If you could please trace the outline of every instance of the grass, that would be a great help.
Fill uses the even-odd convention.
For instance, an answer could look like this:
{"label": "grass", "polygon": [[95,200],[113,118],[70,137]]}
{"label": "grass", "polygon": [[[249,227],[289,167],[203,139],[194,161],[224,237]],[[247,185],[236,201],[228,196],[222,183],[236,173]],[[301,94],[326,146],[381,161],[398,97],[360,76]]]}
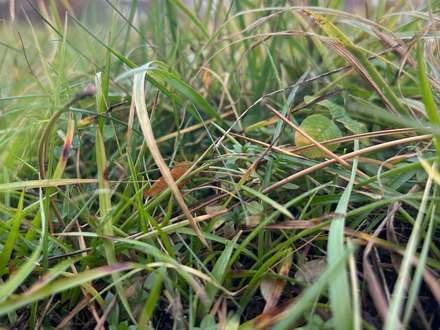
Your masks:
{"label": "grass", "polygon": [[304,6],[289,7],[289,1],[234,1],[195,1],[195,11],[177,0],[151,1],[148,15],[139,13],[145,4],[134,0],[128,9],[108,2],[87,5],[88,16],[59,15],[52,1],[38,20],[1,21],[0,95],[0,325],[7,328],[102,329],[293,329],[297,328],[376,329],[437,329],[440,324],[440,266],[438,161],[440,68],[438,64],[438,0],[416,6],[404,1],[392,7],[369,4],[353,13],[345,11],[344,1],[334,1],[324,8],[315,0]]}

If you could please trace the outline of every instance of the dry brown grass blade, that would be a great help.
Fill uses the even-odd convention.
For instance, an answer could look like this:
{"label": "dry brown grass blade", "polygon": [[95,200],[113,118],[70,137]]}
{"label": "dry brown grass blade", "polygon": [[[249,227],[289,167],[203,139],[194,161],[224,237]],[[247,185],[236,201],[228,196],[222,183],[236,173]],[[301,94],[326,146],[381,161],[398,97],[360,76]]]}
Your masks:
{"label": "dry brown grass blade", "polygon": [[[178,137],[180,133],[182,135],[186,133],[191,132],[200,128],[206,127],[208,125],[216,121],[215,117],[214,119],[208,119],[205,121],[201,123],[195,124],[189,127],[183,128],[178,132],[169,133],[169,134],[163,136],[156,139],[157,144],[170,140],[170,139]],[[234,112],[233,110],[224,113],[219,116],[222,118],[226,118],[235,113]]]}
{"label": "dry brown grass blade", "polygon": [[426,283],[429,287],[431,291],[432,294],[436,300],[438,306],[439,305],[440,307],[440,285],[438,281],[438,277],[434,275],[431,271],[426,268],[424,268],[423,272],[423,276]]}
{"label": "dry brown grass blade", "polygon": [[[394,244],[399,244],[395,230],[394,223],[394,218],[396,213],[399,209],[403,203],[400,201],[396,202],[392,202],[388,207],[387,215],[385,219],[386,225],[386,230],[387,240],[393,243]],[[398,271],[400,267],[401,261],[401,256],[396,255],[395,253],[391,253],[391,262],[395,271]]]}
{"label": "dry brown grass blade", "polygon": [[[396,236],[393,224],[394,216],[403,203],[401,202],[394,202],[389,205],[387,217],[375,231],[368,243],[364,251],[363,258],[363,262],[364,272],[373,302],[383,322],[385,322],[388,313],[390,296],[388,292],[384,293],[388,286],[387,283],[381,284],[378,275],[378,269],[372,265],[369,259],[370,256],[375,257],[377,260],[379,257],[372,254],[374,244],[376,243],[378,235],[382,231],[384,226],[386,226],[387,240],[396,246],[399,243]],[[399,273],[401,266],[401,262],[403,254],[402,251],[391,251],[391,262],[395,271]],[[416,301],[416,309],[421,319],[426,328],[429,328],[429,324],[419,300]],[[425,282],[431,287],[433,291],[439,288],[438,284],[433,285],[429,272],[425,268],[423,275]],[[416,185],[407,194],[411,194],[415,193],[420,188]],[[413,260],[413,265],[417,264],[418,260]],[[411,285],[411,281],[408,281],[407,286]],[[379,273],[382,274],[382,270],[380,266]]]}
{"label": "dry brown grass blade", "polygon": [[354,69],[370,84],[391,111],[397,115],[399,113],[394,104],[391,102],[389,100],[378,85],[358,59],[354,56],[345,48],[333,40],[331,39],[327,40],[327,44],[333,48],[336,52],[348,62],[349,62]]}
{"label": "dry brown grass blade", "polygon": [[[64,319],[62,319],[60,323],[56,326],[55,330],[60,330],[65,329],[69,327],[69,323],[76,317],[80,311],[84,309],[85,306],[88,306],[89,312],[90,310],[93,316],[98,323],[99,319],[100,319],[94,303],[91,299],[90,295],[88,296],[83,296],[81,299],[73,308]],[[105,329],[101,327],[100,327],[96,329]]]}
{"label": "dry brown grass blade", "polygon": [[[297,299],[297,296],[286,301],[267,312],[261,314],[256,317],[249,322],[249,328],[258,330],[275,329],[277,328],[271,326],[274,325],[285,317],[285,314],[294,303]],[[329,311],[321,307],[317,307],[315,310],[316,314],[320,316],[322,320],[326,321],[330,318]],[[293,329],[294,328],[301,327],[302,323],[301,320],[291,325]],[[294,290],[299,294],[301,292],[298,288]]]}
{"label": "dry brown grass blade", "polygon": [[[404,144],[416,141],[419,141],[432,138],[432,135],[428,134],[427,135],[423,135],[386,142],[381,144],[369,147],[340,156],[341,159],[347,160],[366,153],[382,149],[385,149],[398,144]],[[286,184],[315,171],[324,168],[337,162],[335,159],[331,159],[310,167],[309,167],[302,171],[296,173],[284,179],[277,182],[263,190],[261,193],[266,194]]]}
{"label": "dry brown grass blade", "polygon": [[368,243],[364,251],[363,256],[363,267],[365,276],[370,293],[372,299],[382,321],[385,322],[388,313],[389,307],[388,299],[383,292],[383,289],[388,286],[382,286],[380,281],[376,275],[377,273],[377,269],[375,269],[369,260],[369,258],[373,250],[375,242],[378,236],[385,226],[386,222],[384,220],[375,231],[371,239]]}
{"label": "dry brown grass blade", "polygon": [[[287,230],[292,229],[310,229],[315,228],[319,226],[319,230],[329,231],[330,226],[322,222],[323,219],[339,216],[338,214],[331,213],[320,219],[301,220],[287,221],[279,222],[281,223],[270,224],[265,227],[267,229],[283,229]],[[363,244],[372,240],[372,236],[370,234],[359,231],[356,231],[349,228],[345,228],[344,233],[351,238],[355,237],[360,240],[358,243]],[[393,248],[383,240],[378,239],[375,244],[389,249]],[[248,229],[243,231],[246,232],[252,229]]]}
{"label": "dry brown grass blade", "polygon": [[[260,330],[264,330],[268,329],[277,322],[283,317],[283,313],[295,302],[296,298],[295,297],[281,304],[267,312],[262,313],[249,322],[250,326],[249,328]],[[295,324],[295,326],[299,326],[299,324]]]}
{"label": "dry brown grass blade", "polygon": [[417,64],[415,60],[408,54],[408,50],[403,42],[399,39],[392,39],[390,38],[385,34],[381,32],[377,29],[373,27],[372,26],[372,30],[376,35],[383,43],[391,48],[394,54],[396,54],[403,62],[401,66],[403,67],[407,62],[412,68],[416,68]]}
{"label": "dry brown grass blade", "polygon": [[[387,215],[385,219],[386,225],[386,230],[387,240],[394,244],[399,245],[399,242],[394,225],[394,218],[396,213],[402,205],[402,201],[397,201],[399,202],[394,202],[389,205]],[[401,266],[402,257],[394,253],[391,253],[391,260],[394,270],[398,273]],[[413,194],[419,190],[419,185],[414,185],[407,195]]]}
{"label": "dry brown grass blade", "polygon": [[226,329],[228,320],[228,303],[227,298],[223,296],[221,300],[221,305],[219,309],[218,307],[218,311],[217,314],[219,322],[218,323],[218,329]]}
{"label": "dry brown grass blade", "polygon": [[[409,49],[405,46],[404,42],[399,39],[391,39],[385,34],[376,29],[377,28],[372,28],[373,32],[383,41],[383,43],[391,47],[392,51],[402,60],[399,70],[399,74],[402,71],[403,67],[406,63],[415,70],[417,70],[417,63],[415,59],[409,55]],[[424,52],[427,58],[430,60],[431,64],[435,66],[437,61],[433,58],[431,49],[432,43],[430,39],[425,42],[425,48]],[[428,74],[428,79],[432,87],[439,91],[440,91],[440,82],[433,77],[432,75]],[[426,28],[421,32],[427,32]]]}
{"label": "dry brown grass blade", "polygon": [[308,16],[313,19],[316,24],[323,29],[330,38],[319,38],[329,46],[349,63],[360,75],[366,81],[370,84],[382,100],[391,111],[397,115],[406,114],[408,113],[408,109],[404,107],[398,98],[390,87],[385,81],[381,75],[365,56],[366,50],[361,48],[356,45],[339,29],[324,17],[308,9],[300,9],[301,13]]}
{"label": "dry brown grass blade", "polygon": [[[379,131],[361,134],[346,136],[340,138],[322,142],[320,142],[323,146],[336,143],[348,142],[358,139],[386,136],[393,135],[399,136],[397,135],[405,134],[414,133],[416,129],[410,128],[405,128],[401,129],[396,129]],[[272,149],[280,153],[299,158],[306,158],[298,154],[301,152],[307,150],[315,146],[309,146],[289,148],[281,146],[279,147],[273,145]],[[235,133],[231,133],[231,135],[237,138],[240,138],[245,140],[265,147],[269,147],[269,144],[240,134]],[[272,125],[276,120],[272,119],[270,121]],[[384,162],[379,162],[380,165]]]}
{"label": "dry brown grass blade", "polygon": [[145,104],[144,77],[141,73],[134,76],[133,95],[133,101],[135,102],[136,110],[143,134],[152,156],[164,179],[167,185],[171,190],[176,200],[189,222],[195,233],[202,243],[210,250],[209,246],[192,215],[184,201],[184,200],[174,179],[160,152],[152,129],[151,124]]}
{"label": "dry brown grass blade", "polygon": [[109,303],[106,308],[104,312],[97,323],[96,324],[94,330],[104,330],[105,328],[105,324],[118,299],[118,297],[116,294]]}

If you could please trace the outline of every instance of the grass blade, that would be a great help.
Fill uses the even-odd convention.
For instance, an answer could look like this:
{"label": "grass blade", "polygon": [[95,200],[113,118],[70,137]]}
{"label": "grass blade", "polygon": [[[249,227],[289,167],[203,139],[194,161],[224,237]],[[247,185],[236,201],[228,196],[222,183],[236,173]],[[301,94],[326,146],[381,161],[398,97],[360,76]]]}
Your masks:
{"label": "grass blade", "polygon": [[[25,193],[24,189],[20,196],[19,202],[16,209],[16,213],[14,217],[11,222],[9,233],[6,234],[7,238],[0,253],[0,276],[6,273],[5,268],[9,260],[10,260],[11,254],[14,249],[14,245],[16,244],[16,240],[18,236],[21,220],[23,208],[23,204]],[[6,231],[5,227],[1,228]]]}
{"label": "grass blade", "polygon": [[405,250],[399,271],[397,280],[393,291],[389,309],[389,312],[385,321],[384,330],[391,330],[401,328],[401,315],[406,299],[407,286],[411,279],[412,260],[416,255],[418,247],[418,243],[421,232],[421,228],[430,196],[430,192],[433,180],[431,176],[428,179],[416,220],[412,229],[410,237]]}
{"label": "grass blade", "polygon": [[[340,329],[353,329],[353,308],[350,296],[350,286],[347,274],[347,269],[346,265],[341,265],[337,271],[338,275],[334,280],[329,283],[330,298],[335,328]],[[332,265],[337,262],[339,257],[346,249],[344,241],[345,216],[338,216],[332,219],[330,229],[328,243],[328,264]],[[335,211],[336,214],[346,214],[356,176],[357,162],[357,158],[355,158],[353,163],[352,174],[350,180],[341,197]],[[357,139],[355,142],[355,150],[359,149],[359,143]]]}
{"label": "grass blade", "polygon": [[356,69],[359,73],[375,90],[390,110],[397,114],[406,114],[408,111],[404,108],[399,100],[388,84],[384,80],[380,74],[365,56],[362,50],[357,46],[342,32],[334,25],[324,17],[308,9],[302,9],[301,12],[310,17],[333,39],[334,43],[329,43],[334,49]]}
{"label": "grass blade", "polygon": [[[78,286],[84,283],[105,277],[105,276],[112,275],[119,272],[133,268],[133,265],[127,263],[125,264],[117,264],[109,266],[103,266],[90,270],[85,271],[72,277],[63,278],[51,282],[50,285],[46,285],[42,286],[37,283],[30,292],[10,297],[6,300],[0,303],[0,315],[4,314],[45,298],[50,296]],[[71,260],[67,260],[57,267],[66,267],[73,262]],[[26,273],[22,272],[20,277]],[[28,260],[27,264],[32,260]],[[26,270],[30,269],[26,266]]]}
{"label": "grass blade", "polygon": [[[230,259],[233,251],[236,247],[237,242],[242,232],[239,232],[233,239],[228,242],[225,248],[216,262],[211,272],[212,278],[215,282],[216,281],[220,286],[228,272],[228,264],[230,267]],[[211,283],[207,283],[205,289],[208,296],[210,302],[212,302],[216,295],[219,290],[219,287]],[[209,313],[209,305],[204,307],[205,313]]]}
{"label": "grass blade", "polygon": [[[96,126],[96,158],[98,175],[99,197],[100,221],[101,219],[100,228],[102,234],[109,237],[113,236],[113,220],[111,216],[111,192],[109,183],[107,162],[105,148],[103,138],[99,126]],[[116,286],[116,289],[123,304],[128,314],[133,322],[136,323],[127,299],[125,295],[125,291],[120,281],[120,277],[118,273],[113,273],[112,276]],[[108,264],[112,266],[117,264],[116,253],[113,241],[110,239],[104,239],[103,243],[106,257]],[[101,97],[98,97],[102,94],[97,91],[97,106],[100,106]]]}
{"label": "grass blade", "polygon": [[[210,117],[217,119],[220,123],[225,124],[224,120],[209,104],[198,92],[170,71],[173,70],[166,64],[159,61],[153,61],[142,66],[128,71],[117,77],[116,81],[138,74],[141,74],[151,82],[151,78],[155,82],[154,86],[158,88],[167,95],[172,96],[167,86],[163,85],[158,82],[158,79],[168,84],[173,88],[177,90],[190,100],[196,110],[200,110]],[[188,110],[197,121],[203,121],[198,112],[190,108]],[[182,98],[172,95],[181,106],[183,103]]]}
{"label": "grass blade", "polygon": [[[419,43],[418,48],[417,56],[418,68],[420,87],[423,103],[425,107],[427,116],[431,124],[434,128],[439,129],[440,127],[440,117],[438,113],[438,108],[435,103],[430,86],[426,70],[426,65],[424,59],[423,53],[423,49],[421,43]],[[436,149],[438,157],[440,157],[440,138],[436,135],[434,138],[434,145]]]}
{"label": "grass blade", "polygon": [[[341,268],[345,268],[346,263],[355,250],[353,245],[349,245],[343,252],[343,253],[336,258],[333,263],[328,265],[328,268],[314,284],[306,289],[292,305],[276,318],[280,320],[274,325],[274,329],[286,330],[291,329],[295,322],[301,318],[306,310],[310,308],[310,304],[317,298],[327,285],[331,285],[339,277]],[[343,328],[339,328],[334,324],[334,329],[351,329],[351,327]],[[264,326],[264,324],[260,324],[259,326]]]}
{"label": "grass blade", "polygon": [[133,93],[136,110],[145,140],[156,163],[166,183],[173,193],[176,200],[180,206],[200,241],[209,249],[210,248],[187,206],[181,195],[178,187],[172,176],[168,167],[162,157],[156,142],[146,107],[145,103],[144,82],[144,75],[140,74],[135,74],[134,80]]}
{"label": "grass blade", "polygon": [[208,32],[206,30],[200,21],[194,13],[186,6],[185,6],[183,2],[179,0],[169,0],[170,3],[176,7],[186,15],[190,20],[198,29],[200,31],[203,33],[204,37],[208,38],[209,36]]}

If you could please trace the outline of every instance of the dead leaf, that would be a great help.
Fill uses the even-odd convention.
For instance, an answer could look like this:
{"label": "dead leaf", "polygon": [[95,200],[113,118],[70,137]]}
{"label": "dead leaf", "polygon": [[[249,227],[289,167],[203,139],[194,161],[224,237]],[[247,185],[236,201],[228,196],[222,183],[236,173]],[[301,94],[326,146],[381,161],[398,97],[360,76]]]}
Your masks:
{"label": "dead leaf", "polygon": [[295,279],[310,284],[314,282],[323,274],[327,267],[327,263],[325,259],[316,259],[308,262],[298,269],[294,276]]}
{"label": "dead leaf", "polygon": [[[266,304],[264,308],[263,313],[265,313],[275,308],[279,302],[280,299],[286,285],[286,281],[282,279],[264,279],[260,285],[260,289],[265,300],[266,300]],[[279,271],[279,275],[288,277],[292,263],[292,249],[290,248],[287,252],[286,256]]]}
{"label": "dead leaf", "polygon": [[[192,163],[188,161],[180,162],[173,161],[176,167],[172,168],[170,173],[174,181],[178,181],[191,167]],[[144,193],[144,197],[148,197],[158,195],[168,187],[163,176],[155,182],[149,190]],[[178,185],[179,188],[186,184],[189,180],[189,178]]]}

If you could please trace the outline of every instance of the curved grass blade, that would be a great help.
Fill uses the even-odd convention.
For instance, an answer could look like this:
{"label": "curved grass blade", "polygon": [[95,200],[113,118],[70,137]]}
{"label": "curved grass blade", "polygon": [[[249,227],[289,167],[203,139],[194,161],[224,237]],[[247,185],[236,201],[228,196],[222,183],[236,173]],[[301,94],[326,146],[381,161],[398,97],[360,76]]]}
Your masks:
{"label": "curved grass blade", "polygon": [[176,200],[187,218],[200,241],[209,249],[210,248],[192,215],[185,203],[177,185],[172,176],[168,167],[163,159],[156,142],[145,103],[144,81],[145,81],[143,74],[136,74],[134,78],[133,95],[133,100],[136,106],[136,110],[144,137],[152,155],[166,183],[173,193]]}
{"label": "curved grass blade", "polygon": [[356,70],[375,90],[390,110],[397,114],[407,114],[408,110],[403,106],[398,98],[376,69],[365,56],[363,50],[357,46],[341,31],[334,25],[324,17],[308,9],[301,9],[300,12],[312,18],[318,26],[322,28],[326,34],[330,36],[334,42],[328,44],[354,67]]}
{"label": "curved grass blade", "polygon": [[[8,297],[8,298],[0,303],[0,315],[4,314],[45,298],[53,294],[59,293],[79,286],[85,283],[110,275],[134,268],[134,264],[128,263],[123,264],[119,264],[103,266],[82,272],[74,276],[60,279],[53,281],[49,284],[42,286],[37,283],[32,287],[30,291],[21,294]],[[56,268],[66,267],[72,264],[73,260],[66,260]],[[29,270],[29,267],[23,268],[23,274],[19,274],[22,279],[25,270]],[[30,262],[34,268],[34,263],[31,259],[26,264],[27,266]]]}
{"label": "curved grass blade", "polygon": [[[199,93],[186,83],[180,79],[177,75],[171,72],[173,70],[167,64],[159,61],[153,61],[147,63],[140,67],[128,71],[116,78],[116,81],[141,73],[144,75],[147,80],[153,79],[158,85],[154,85],[169,96],[171,95],[168,87],[159,83],[158,80],[164,81],[168,85],[182,93],[185,97],[189,99],[195,108],[202,111],[211,118],[217,119],[220,123],[225,124],[224,120],[209,104]],[[194,109],[188,108],[188,110],[195,119],[201,121],[200,115]],[[182,98],[172,95],[181,106],[183,103]]]}

